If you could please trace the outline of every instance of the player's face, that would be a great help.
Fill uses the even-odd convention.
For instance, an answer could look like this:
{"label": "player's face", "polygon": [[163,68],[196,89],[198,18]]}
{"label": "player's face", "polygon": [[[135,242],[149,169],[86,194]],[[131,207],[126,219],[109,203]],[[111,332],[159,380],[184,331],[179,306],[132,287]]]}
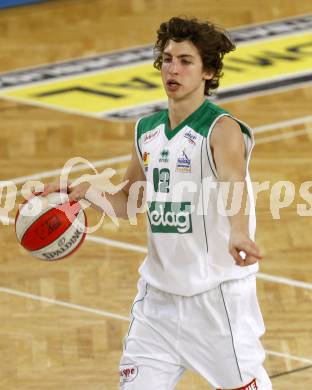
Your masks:
{"label": "player's face", "polygon": [[164,50],[162,58],[162,65],[161,69],[162,79],[168,97],[175,100],[182,100],[194,96],[204,96],[204,91],[205,81],[213,77],[213,72],[205,72],[203,69],[203,63],[197,48],[192,42],[188,40],[177,42],[170,40]]}

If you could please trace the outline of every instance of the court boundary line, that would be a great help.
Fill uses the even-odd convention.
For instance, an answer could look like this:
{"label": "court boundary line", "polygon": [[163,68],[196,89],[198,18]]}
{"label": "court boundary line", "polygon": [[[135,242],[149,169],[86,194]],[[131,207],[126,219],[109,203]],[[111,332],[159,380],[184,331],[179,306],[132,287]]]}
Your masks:
{"label": "court boundary line", "polygon": [[[9,288],[4,287],[0,287],[0,293],[5,293],[7,294],[42,302],[67,308],[82,311],[88,313],[97,315],[118,320],[129,322],[131,317],[127,317],[114,313],[98,309],[91,308],[84,306],[63,301],[45,297]],[[287,354],[280,352],[268,350],[264,351],[269,355],[270,355],[286,359],[298,361],[306,363],[312,364],[312,360],[308,358]]]}
{"label": "court boundary line", "polygon": [[[19,177],[7,180],[5,181],[11,181],[16,184],[20,184],[24,183],[28,180],[36,180],[44,178],[53,177],[58,175],[62,172],[63,168],[59,168],[54,170],[41,172],[26,176]],[[127,155],[122,155],[114,157],[107,159],[97,160],[89,163],[95,168],[106,166],[110,164],[115,164],[131,160],[131,154],[125,154]],[[89,165],[78,164],[72,168],[70,172],[77,172],[91,169]],[[0,183],[1,185],[1,180]]]}
{"label": "court boundary line", "polygon": [[[22,195],[22,191],[18,189],[16,193],[10,193],[4,196],[7,198],[15,197],[20,196]],[[121,173],[126,171],[127,168],[120,168],[115,170],[115,174],[121,174]],[[0,197],[0,203],[3,197],[2,193]],[[89,168],[86,168],[84,169],[84,165],[81,170],[87,170]],[[0,183],[1,185],[1,180]]]}
{"label": "court boundary line", "polygon": [[[128,250],[141,253],[147,254],[147,247],[143,246],[115,240],[103,237],[91,235],[86,235],[86,241],[94,242],[102,245],[106,245],[120,249]],[[258,279],[263,280],[274,283],[282,284],[303,289],[312,290],[312,283],[297,280],[268,274],[260,272],[258,271],[256,275]],[[14,224],[15,220],[9,217],[7,220],[10,224]],[[2,218],[4,217],[0,217],[0,222]]]}
{"label": "court boundary line", "polygon": [[[142,253],[147,254],[147,247],[128,243],[121,241],[114,240],[103,237],[95,236],[90,235],[86,237],[86,240],[95,242],[96,243],[104,245],[108,245],[119,249],[123,249]],[[260,272],[257,272],[257,278],[263,280],[270,282],[288,285],[289,286],[312,290],[312,283],[306,282],[288,278],[272,275]]]}
{"label": "court boundary line", "polygon": [[279,377],[289,375],[302,371],[307,370],[312,368],[312,364],[310,364],[310,365],[297,368],[298,369],[293,369],[289,371],[286,371],[271,375],[270,378],[271,380]]}
{"label": "court boundary line", "polygon": [[[49,303],[73,309],[80,310],[83,308],[83,311],[89,312],[91,314],[99,315],[105,317],[113,318],[117,320],[129,321],[129,318],[112,313],[101,310],[89,308],[84,306],[69,303],[62,301],[58,301],[48,298],[37,296],[33,294],[18,292],[20,291],[0,287],[0,292],[2,292],[10,294],[11,293],[3,290],[10,290],[19,293],[13,295],[20,296],[27,298],[34,299],[33,297],[42,298],[42,299],[35,299],[37,300],[43,301],[44,298],[45,303]],[[312,360],[305,358],[273,351],[266,350],[266,354],[286,359],[295,360],[302,362],[312,363]],[[106,245],[114,246],[114,240],[104,238]],[[90,236],[90,241],[98,242],[99,243],[96,236]],[[136,246],[137,249],[144,248],[136,245],[126,244],[133,247],[134,251]],[[265,22],[258,23],[254,23],[245,26],[254,25],[260,25]],[[276,19],[277,20],[286,20],[290,17],[286,18]],[[81,171],[89,168],[82,168]],[[86,117],[90,117],[89,113]],[[268,279],[262,278],[265,280],[270,280]],[[124,244],[121,241],[120,244]],[[266,131],[271,131],[269,130],[263,130]],[[303,16],[307,14],[303,14]],[[121,248],[121,246],[118,247]]]}
{"label": "court boundary line", "polygon": [[294,356],[296,355],[291,355],[284,353],[269,350],[265,350],[268,355],[270,355],[278,357],[282,357],[282,358],[294,360],[299,361],[305,363],[312,364],[312,359],[302,357]]}
{"label": "court boundary line", "polygon": [[[120,241],[104,238],[106,237],[92,236],[86,236],[86,240],[95,242],[99,244],[112,246],[119,249],[123,249],[142,253],[147,254],[147,247],[132,244]],[[294,287],[312,290],[312,283],[300,281],[293,279],[272,275],[260,272],[257,272],[256,276],[259,279],[275,283],[282,284]]]}
{"label": "court boundary line", "polygon": [[[53,299],[34,295],[34,294],[20,292],[16,290],[0,287],[0,292],[45,302],[98,315],[105,317],[117,319],[129,322],[129,318],[113,313],[97,309],[90,308],[83,306],[62,301],[58,301]],[[147,254],[147,248],[139,245],[131,244],[102,237],[94,236],[87,236],[86,240],[120,249],[124,249]],[[283,277],[257,272],[257,278],[265,281],[312,290],[312,284]],[[305,116],[305,117],[290,119],[292,120],[283,121],[257,127],[254,130],[255,133],[260,133],[268,131],[273,131],[288,125],[297,125],[307,122],[312,119],[312,116]],[[98,167],[101,166],[130,160],[131,156],[129,154],[109,159],[101,160],[92,163]],[[305,358],[267,350],[266,354],[311,364],[312,360]],[[312,129],[305,129],[289,133],[279,135],[281,136],[264,137],[264,142],[271,142],[277,140],[277,137],[284,138],[291,138],[287,134],[296,136],[304,134]],[[40,178],[39,175],[49,175],[52,173],[57,175],[62,170],[54,170],[49,172],[16,178],[14,183],[23,182],[28,179]],[[87,170],[89,167],[81,165],[74,167],[73,171]],[[7,218],[7,222],[14,223],[14,218]],[[261,142],[261,138],[258,140]]]}
{"label": "court boundary line", "polygon": [[298,136],[305,135],[309,134],[312,130],[312,126],[311,128],[307,128],[300,130],[298,130],[287,132],[284,134],[275,135],[271,136],[261,137],[256,140],[256,145],[265,144],[278,141],[283,140],[294,138]]}
{"label": "court boundary line", "polygon": [[284,127],[297,125],[312,121],[312,115],[308,115],[304,116],[291,119],[275,122],[271,124],[267,124],[259,126],[257,126],[252,130],[255,134],[269,131],[273,131]]}
{"label": "court boundary line", "polygon": [[[256,134],[273,131],[280,129],[284,127],[298,125],[306,123],[312,120],[312,115],[305,116],[294,118],[288,120],[280,121],[269,124],[253,127],[253,133]],[[37,180],[42,178],[46,178],[56,176],[62,172],[62,169],[58,168],[50,171],[45,171],[37,173],[30,175],[18,177],[11,179],[6,180],[11,181],[16,184],[20,184],[24,183],[28,180]],[[131,157],[131,154],[127,154],[107,159],[97,160],[90,163],[96,168],[97,168],[111,164],[114,164],[122,162],[130,161]],[[90,169],[90,166],[80,164],[72,168],[71,172],[77,172]],[[306,131],[308,129],[303,129],[304,130]],[[261,138],[258,139],[261,141]],[[286,135],[287,133],[283,134]],[[257,139],[256,142],[257,145]],[[270,140],[267,141],[270,142]]]}
{"label": "court boundary line", "polygon": [[0,287],[0,292],[21,297],[43,302],[68,308],[74,309],[106,317],[117,319],[125,321],[129,321],[128,317],[123,316],[103,310],[91,308],[84,306],[67,302],[46,297],[13,289],[4,287]]}

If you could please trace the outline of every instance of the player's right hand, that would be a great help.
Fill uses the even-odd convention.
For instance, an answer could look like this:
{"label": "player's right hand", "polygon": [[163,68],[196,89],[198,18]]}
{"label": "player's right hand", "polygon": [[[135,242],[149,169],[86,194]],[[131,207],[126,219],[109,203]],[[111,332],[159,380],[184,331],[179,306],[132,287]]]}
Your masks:
{"label": "player's right hand", "polygon": [[251,265],[262,259],[259,248],[256,243],[249,238],[247,234],[243,234],[238,232],[232,232],[230,237],[229,244],[229,252],[233,257],[237,266],[246,266]]}
{"label": "player's right hand", "polygon": [[[66,191],[68,195],[69,201],[78,201],[86,198],[85,197],[86,193],[90,187],[90,183],[86,182],[79,183],[78,185],[73,186],[71,181],[70,183],[70,180],[67,184]],[[63,190],[61,189],[60,188],[60,184],[56,182],[54,183],[50,183],[44,186],[44,190],[41,196],[46,196],[51,193],[54,192],[58,192]]]}
{"label": "player's right hand", "polygon": [[[44,189],[40,196],[46,196],[51,193],[55,192],[59,192],[61,191],[60,184],[59,182],[52,182],[54,183],[49,183],[44,185]],[[64,192],[70,193],[69,192],[69,187],[71,184],[71,182],[68,182],[66,187],[61,190]]]}
{"label": "player's right hand", "polygon": [[90,183],[86,182],[82,182],[75,186],[73,186],[70,182],[68,185],[68,192],[69,200],[74,201],[78,201],[84,199],[85,199],[86,192],[87,192],[91,185]]}
{"label": "player's right hand", "polygon": [[[71,187],[72,183],[71,181],[68,181],[66,185],[61,188],[59,182],[55,182],[49,183],[44,185],[44,188],[42,193],[39,195],[44,197],[54,192],[60,192],[67,193],[70,201],[71,199],[71,193],[79,186],[73,187]],[[33,196],[34,195],[39,194],[34,191],[32,191]]]}

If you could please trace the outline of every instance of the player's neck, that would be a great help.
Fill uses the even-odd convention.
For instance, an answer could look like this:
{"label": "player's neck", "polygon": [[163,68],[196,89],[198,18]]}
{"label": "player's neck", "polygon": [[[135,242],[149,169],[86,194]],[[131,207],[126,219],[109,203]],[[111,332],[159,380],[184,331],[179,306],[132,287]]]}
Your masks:
{"label": "player's neck", "polygon": [[180,100],[168,99],[168,111],[170,126],[171,131],[174,129],[195,111],[200,107],[205,100],[205,98],[203,95],[196,98],[192,97],[192,99],[186,99]]}

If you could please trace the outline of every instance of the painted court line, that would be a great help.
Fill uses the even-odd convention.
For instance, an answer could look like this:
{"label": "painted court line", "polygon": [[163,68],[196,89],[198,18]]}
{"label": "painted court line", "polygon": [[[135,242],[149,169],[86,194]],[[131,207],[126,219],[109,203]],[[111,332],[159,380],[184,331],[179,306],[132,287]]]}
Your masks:
{"label": "painted court line", "polygon": [[259,133],[277,130],[285,127],[297,125],[306,123],[312,121],[312,115],[308,115],[310,116],[306,116],[292,119],[284,121],[277,122],[270,124],[259,126],[254,128],[253,132],[255,133]]}
{"label": "painted court line", "polygon": [[268,350],[266,350],[266,353],[269,355],[271,355],[279,357],[286,359],[294,360],[305,363],[312,364],[312,360],[310,359],[296,356],[287,354],[274,351]]}
{"label": "painted court line", "polygon": [[[279,140],[288,139],[302,135],[306,135],[312,132],[312,128],[305,129],[294,131],[283,134],[257,138],[255,141],[256,145],[279,141]],[[16,184],[22,184],[29,180],[37,180],[45,178],[57,176],[61,173],[61,169],[56,170],[44,172],[28,176],[21,177],[11,180]],[[91,163],[95,168],[107,165],[125,161],[130,161],[132,155],[127,155],[123,156],[120,156],[113,159],[96,161]],[[76,167],[72,168],[71,172],[77,172],[90,169],[90,167],[83,165],[77,165]],[[17,191],[16,194],[14,193],[6,195],[6,198],[9,198],[21,195],[21,191]],[[126,168],[121,168],[115,171],[117,173],[125,172]],[[1,193],[0,200],[3,196]]]}
{"label": "painted court line", "polygon": [[15,223],[15,219],[11,217],[6,217],[0,216],[0,222],[6,224],[13,224]]}
{"label": "painted court line", "polygon": [[[20,297],[51,304],[51,305],[55,305],[81,311],[88,313],[97,315],[108,318],[112,318],[118,320],[129,322],[131,318],[114,313],[97,309],[90,308],[88,307],[70,303],[41,296],[12,289],[3,287],[0,287],[0,292]],[[312,360],[302,357],[295,356],[270,350],[266,350],[266,354],[276,356],[281,358],[293,360],[311,364]]]}
{"label": "painted court line", "polygon": [[[147,253],[147,249],[146,247],[128,243],[123,242],[102,237],[91,235],[86,235],[85,239],[88,241],[91,241],[99,244],[106,245],[117,248],[122,249],[133,251],[141,253]],[[0,222],[13,225],[15,223],[15,219],[10,217],[1,217],[0,215]]]}
{"label": "painted court line", "polygon": [[[132,251],[147,254],[147,247],[143,246],[132,244],[120,241],[92,235],[87,235],[86,238],[87,241],[91,241],[102,245],[106,245],[120,249]],[[312,283],[300,281],[283,277],[268,274],[259,272],[257,274],[257,278],[263,280],[275,283],[282,284],[294,287],[305,289],[312,290]],[[0,221],[6,221],[10,223],[10,224],[14,224],[15,219],[11,218],[6,218],[0,217]]]}
{"label": "painted court line", "polygon": [[99,244],[106,245],[120,249],[123,249],[147,254],[147,248],[142,246],[127,243],[114,240],[102,237],[90,235],[87,235],[85,240],[92,241]]}
{"label": "painted court line", "polygon": [[[264,132],[273,131],[284,127],[302,124],[312,121],[312,116],[303,116],[305,117],[296,118],[284,121],[276,122],[274,123],[256,127],[252,130],[255,134]],[[10,180],[17,184],[22,184],[29,180],[39,180],[45,178],[53,177],[57,176],[61,173],[62,169],[58,169],[25,176],[19,177]],[[130,161],[132,155],[128,154],[126,155],[118,156],[113,158],[95,161],[90,163],[96,168],[113,164],[121,162]],[[90,167],[86,165],[81,164],[74,167],[70,172],[76,172],[90,169]],[[260,142],[264,144],[264,141]],[[267,141],[270,142],[270,140]]]}
{"label": "painted court line", "polygon": [[[62,169],[56,169],[49,171],[43,172],[26,176],[19,177],[9,180],[17,184],[22,184],[29,180],[37,180],[45,178],[57,176],[61,174]],[[89,163],[93,165],[94,169],[95,168],[106,166],[112,164],[120,163],[121,162],[130,161],[131,157],[131,153],[126,155],[118,156],[113,158],[100,160]],[[71,168],[71,172],[77,172],[91,169],[89,165],[79,164]]]}
{"label": "painted court line", "polygon": [[44,297],[33,294],[11,289],[10,288],[0,287],[0,292],[6,293],[12,295],[30,299],[47,303],[54,305],[62,306],[67,308],[74,309],[105,317],[113,318],[124,321],[129,321],[128,317],[123,316],[113,313],[97,309],[95,309],[83,306],[62,301]]}
{"label": "painted court line", "polygon": [[[22,191],[21,190],[17,190],[19,191],[16,191],[16,193],[10,193],[3,196],[1,194],[0,199],[1,201],[2,197],[5,197],[7,199],[13,198],[21,195]],[[116,174],[126,173],[124,172],[128,169],[126,168],[120,168],[115,170]],[[80,168],[79,170],[81,170]],[[1,185],[1,181],[0,183]]]}
{"label": "painted court line", "polygon": [[[99,244],[107,245],[112,246],[116,248],[128,250],[142,253],[147,254],[147,248],[143,246],[131,244],[115,240],[103,238],[104,237],[93,236],[91,235],[86,237],[87,240],[95,242]],[[257,274],[257,278],[263,280],[276,283],[283,284],[294,287],[312,290],[312,283],[304,282],[283,277],[276,276],[258,272]]]}
{"label": "painted court line", "polygon": [[0,216],[0,222],[4,224],[5,225],[13,224],[15,223],[15,219],[10,217],[8,217]]}
{"label": "painted court line", "polygon": [[259,272],[257,274],[257,278],[263,280],[276,283],[288,285],[289,286],[312,290],[312,283],[295,280],[283,277],[277,276],[272,275]]}
{"label": "painted court line", "polygon": [[289,139],[298,136],[302,135],[306,135],[311,132],[312,132],[312,128],[309,128],[305,129],[289,132],[282,134],[264,137],[259,138],[255,140],[256,145],[261,144],[265,144],[271,142],[279,141],[283,139]]}
{"label": "painted court line", "polygon": [[[142,253],[147,254],[147,248],[143,246],[135,245],[115,240],[113,240],[91,235],[85,238],[89,240],[100,244],[112,246],[116,248],[128,250]],[[284,284],[290,286],[300,288],[312,290],[312,283],[304,282],[283,277],[276,276],[258,272],[257,274],[257,278],[263,280],[280,284]]]}

